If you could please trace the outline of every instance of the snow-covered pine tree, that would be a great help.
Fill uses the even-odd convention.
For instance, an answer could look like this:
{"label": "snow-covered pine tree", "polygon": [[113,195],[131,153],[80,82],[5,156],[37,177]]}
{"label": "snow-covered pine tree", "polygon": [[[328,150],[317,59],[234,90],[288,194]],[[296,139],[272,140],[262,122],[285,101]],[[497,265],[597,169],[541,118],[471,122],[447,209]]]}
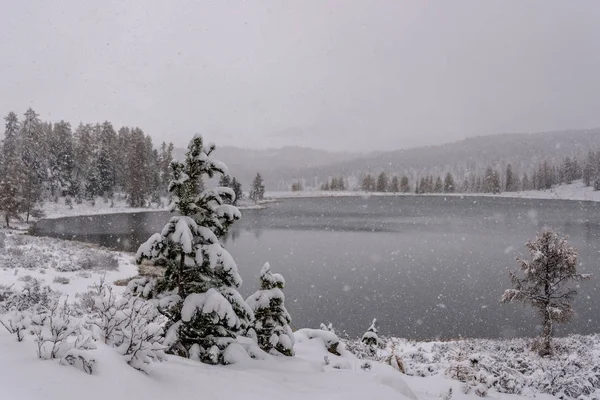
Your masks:
{"label": "snow-covered pine tree", "polygon": [[253,181],[252,186],[250,190],[249,197],[252,201],[257,202],[264,199],[265,189],[265,187],[263,183],[263,179],[259,172],[258,172]]}
{"label": "snow-covered pine tree", "polygon": [[517,188],[515,180],[515,176],[512,169],[512,165],[509,163],[506,168],[505,179],[505,191],[508,192],[512,192],[517,191]]}
{"label": "snow-covered pine tree", "polygon": [[48,142],[50,185],[53,197],[66,194],[74,194],[72,190],[73,182],[74,157],[73,138],[70,124],[62,120],[56,123],[50,133]]}
{"label": "snow-covered pine tree", "polygon": [[237,204],[243,197],[243,192],[241,183],[234,177],[233,178],[231,182],[231,187],[234,192],[235,196],[235,201],[234,199],[233,205],[237,205]]}
{"label": "snow-covered pine tree", "polygon": [[128,196],[128,202],[131,207],[144,207],[146,198],[150,194],[151,190],[149,177],[151,149],[150,150],[150,155],[144,134],[142,130],[138,128],[131,129],[128,155],[127,160],[127,171],[124,189]]}
{"label": "snow-covered pine tree", "polygon": [[377,321],[376,319],[373,319],[371,326],[369,328],[362,337],[361,339],[362,343],[363,343],[369,346],[377,346],[380,344],[380,340],[378,336]]}
{"label": "snow-covered pine tree", "polygon": [[2,145],[2,159],[0,165],[0,209],[4,215],[7,228],[10,228],[10,220],[19,217],[19,213],[25,208],[25,202],[22,189],[27,179],[19,148],[19,123],[17,115],[13,112],[10,112],[5,119],[6,123],[5,128],[5,136]]}
{"label": "snow-covered pine tree", "polygon": [[401,192],[406,193],[407,193],[410,191],[409,180],[407,176],[405,175],[403,175],[400,181],[400,188]]}
{"label": "snow-covered pine tree", "polygon": [[435,185],[433,189],[433,192],[438,193],[442,193],[444,188],[442,180],[440,176],[438,176],[436,180]]}
{"label": "snow-covered pine tree", "polygon": [[363,179],[361,186],[361,190],[365,191],[366,192],[371,192],[375,190],[376,188],[376,180],[372,176],[370,173],[367,173]]}
{"label": "snow-covered pine tree", "polygon": [[595,157],[594,152],[590,151],[587,156],[585,164],[583,169],[582,176],[583,181],[586,186],[591,186],[595,173]]}
{"label": "snow-covered pine tree", "polygon": [[45,180],[47,169],[45,163],[46,158],[45,143],[40,120],[38,115],[33,109],[29,108],[25,113],[23,122],[21,127],[20,138],[22,159],[26,176],[26,180],[23,186],[24,210],[26,214],[26,220],[28,223],[31,212],[41,200],[43,189],[43,181]]}
{"label": "snow-covered pine tree", "polygon": [[246,300],[249,306],[253,309],[255,318],[253,328],[260,348],[271,353],[275,351],[287,356],[293,356],[294,335],[289,325],[291,322],[291,318],[284,304],[285,299],[282,290],[285,285],[285,279],[279,274],[274,274],[270,271],[270,267],[269,263],[265,263],[260,272],[260,289],[252,295]]}
{"label": "snow-covered pine tree", "polygon": [[162,142],[159,154],[160,166],[160,174],[161,184],[164,188],[168,187],[171,177],[171,169],[170,165],[173,160],[173,153],[174,147],[173,143],[168,143]]}
{"label": "snow-covered pine tree", "polygon": [[397,175],[394,175],[391,181],[389,191],[393,193],[398,193],[400,190],[400,184]]}
{"label": "snow-covered pine tree", "polygon": [[376,191],[379,192],[386,192],[388,191],[389,181],[388,177],[386,173],[382,171],[378,176],[376,186]]}
{"label": "snow-covered pine tree", "polygon": [[448,172],[445,177],[444,182],[444,192],[447,193],[451,193],[455,192],[456,189],[454,179],[451,173],[449,172]]}
{"label": "snow-covered pine tree", "polygon": [[538,346],[539,353],[543,356],[552,354],[551,340],[553,335],[553,323],[568,323],[574,315],[572,304],[577,294],[575,289],[566,285],[571,281],[575,282],[590,279],[591,275],[577,273],[577,262],[578,254],[577,250],[569,245],[566,238],[559,238],[557,232],[552,230],[545,230],[537,234],[536,240],[525,243],[531,255],[531,260],[517,259],[524,277],[519,277],[516,272],[509,272],[513,288],[505,291],[501,300],[506,303],[515,301],[526,303],[536,308],[542,319],[542,325],[543,329]]}
{"label": "snow-covered pine tree", "polygon": [[116,184],[116,173],[117,165],[115,164],[116,158],[117,139],[117,135],[112,125],[109,121],[105,121],[102,125],[96,127],[98,137],[98,150],[96,162],[100,190],[103,196],[111,197],[114,191]]}
{"label": "snow-covered pine tree", "polygon": [[156,233],[138,249],[137,262],[148,259],[164,267],[164,275],[157,283],[151,295],[157,299],[158,308],[168,318],[166,344],[171,346],[171,351],[211,364],[224,363],[223,352],[238,334],[245,334],[253,317],[252,311],[237,290],[241,286],[242,281],[233,258],[218,240],[225,235],[229,226],[241,217],[237,207],[224,204],[224,200],[233,198],[233,190],[220,187],[200,192],[202,176],[212,177],[226,173],[226,165],[211,159],[215,146],[205,147],[201,136],[196,136],[190,142],[184,163],[172,162],[173,178],[168,189],[173,199],[171,210],[180,214],[171,218],[160,234]]}

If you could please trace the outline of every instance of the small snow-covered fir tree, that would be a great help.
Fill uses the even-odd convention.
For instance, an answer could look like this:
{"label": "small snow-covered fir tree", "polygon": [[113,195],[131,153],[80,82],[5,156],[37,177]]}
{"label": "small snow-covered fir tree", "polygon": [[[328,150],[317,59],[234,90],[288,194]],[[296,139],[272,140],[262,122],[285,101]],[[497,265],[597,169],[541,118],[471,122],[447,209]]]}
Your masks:
{"label": "small snow-covered fir tree", "polygon": [[275,351],[287,356],[293,356],[294,336],[290,327],[291,319],[290,315],[286,309],[284,303],[285,299],[282,290],[285,285],[285,281],[281,274],[274,274],[270,271],[270,267],[269,263],[265,263],[260,273],[260,289],[248,298],[247,302],[254,312],[255,318],[253,326],[259,346],[264,350],[272,353]]}
{"label": "small snow-covered fir tree", "polygon": [[369,328],[362,337],[361,340],[363,343],[369,346],[375,346],[379,345],[380,341],[379,336],[378,338],[377,320],[373,319],[371,326]]}
{"label": "small snow-covered fir tree", "polygon": [[538,347],[540,355],[548,355],[552,354],[551,340],[553,335],[553,323],[568,323],[574,315],[572,303],[578,293],[574,288],[566,286],[569,281],[577,282],[591,278],[589,274],[578,274],[576,269],[578,254],[577,249],[569,246],[566,238],[559,238],[557,232],[550,230],[545,230],[538,234],[536,240],[525,243],[531,255],[531,260],[516,259],[524,276],[520,278],[515,271],[509,274],[514,288],[506,290],[501,300],[506,303],[515,301],[529,304],[536,308],[542,319],[542,333]]}
{"label": "small snow-covered fir tree", "polygon": [[225,235],[229,226],[241,217],[237,207],[225,204],[225,199],[232,199],[234,195],[232,189],[220,187],[201,191],[203,175],[209,178],[226,173],[226,165],[211,159],[215,146],[205,147],[201,137],[197,136],[190,142],[184,163],[172,162],[173,178],[168,189],[173,199],[171,209],[180,215],[171,218],[161,232],[155,234],[138,249],[137,262],[148,259],[164,267],[164,276],[158,280],[154,289],[146,292],[157,299],[159,310],[168,318],[166,338],[166,344],[171,346],[172,351],[212,364],[223,363],[223,352],[238,334],[245,334],[253,317],[253,313],[237,290],[241,286],[242,281],[233,258],[218,240]]}

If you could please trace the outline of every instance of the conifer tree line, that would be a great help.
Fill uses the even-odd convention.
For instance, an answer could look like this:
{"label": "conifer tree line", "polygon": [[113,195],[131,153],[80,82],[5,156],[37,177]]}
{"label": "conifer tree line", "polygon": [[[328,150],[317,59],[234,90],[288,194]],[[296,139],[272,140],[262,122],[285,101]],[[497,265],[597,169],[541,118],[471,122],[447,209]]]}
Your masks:
{"label": "conifer tree line", "polygon": [[118,130],[108,121],[98,124],[81,123],[75,128],[63,120],[53,123],[42,121],[34,110],[29,108],[20,119],[13,111],[5,117],[5,129],[0,155],[0,170],[2,177],[0,184],[0,208],[7,222],[23,213],[27,220],[42,201],[58,201],[59,197],[65,197],[66,203],[89,201],[93,204],[99,196],[109,202],[116,193],[123,193],[130,207],[146,207],[152,202],[160,203],[160,196],[166,194],[166,188],[170,179],[170,164],[173,159],[173,144],[163,142],[157,149],[153,145],[152,139],[137,127],[122,127]]}
{"label": "conifer tree line", "polygon": [[[512,192],[524,190],[547,190],[558,185],[569,184],[581,179],[586,186],[591,186],[596,190],[600,190],[600,150],[589,152],[584,162],[580,162],[576,157],[567,156],[561,162],[555,163],[543,160],[536,165],[529,167],[520,174],[511,164],[507,164],[504,168],[489,166],[478,172],[469,172],[461,174],[458,178],[451,171],[441,175],[428,173],[420,175],[415,173],[411,178],[406,174],[401,175],[391,174],[383,171],[376,174],[366,173],[355,189],[368,192],[408,193],[413,192],[417,194],[436,193],[491,193]],[[341,188],[333,182],[338,182],[335,178],[320,185],[320,190],[348,190],[348,184]]]}

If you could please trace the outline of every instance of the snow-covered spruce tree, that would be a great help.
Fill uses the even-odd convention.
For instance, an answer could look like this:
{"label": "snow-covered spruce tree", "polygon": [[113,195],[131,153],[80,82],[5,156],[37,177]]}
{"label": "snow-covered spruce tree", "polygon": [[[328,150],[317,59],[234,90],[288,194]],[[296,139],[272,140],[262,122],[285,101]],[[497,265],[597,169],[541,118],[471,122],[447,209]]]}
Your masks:
{"label": "snow-covered spruce tree", "polygon": [[361,340],[363,343],[369,346],[377,346],[380,344],[380,340],[378,336],[377,321],[376,319],[373,319],[371,326],[369,328],[362,337]]}
{"label": "snow-covered spruce tree", "polygon": [[150,295],[157,299],[158,310],[168,318],[165,344],[171,347],[171,351],[211,364],[224,363],[223,352],[237,335],[246,333],[253,316],[252,311],[237,290],[242,284],[235,262],[218,240],[226,234],[229,226],[241,216],[236,207],[224,203],[225,199],[232,199],[234,195],[232,189],[219,187],[200,192],[203,176],[211,177],[226,173],[225,165],[210,158],[215,146],[205,147],[201,136],[197,136],[190,142],[184,163],[172,162],[172,180],[168,189],[173,199],[171,210],[180,214],[171,218],[161,232],[155,234],[139,248],[137,255],[138,263],[145,259],[151,260],[164,267],[164,276],[158,280]]}
{"label": "snow-covered spruce tree", "polygon": [[38,115],[33,109],[29,108],[26,112],[21,127],[20,137],[22,161],[25,169],[26,181],[23,186],[24,210],[26,214],[26,221],[28,222],[32,211],[41,200],[43,185],[47,173],[45,143],[41,123]]}
{"label": "snow-covered spruce tree", "polygon": [[241,184],[234,176],[233,179],[231,183],[231,187],[234,192],[235,196],[235,201],[234,199],[233,205],[236,205],[243,197],[242,185]]}
{"label": "snow-covered spruce tree", "polygon": [[506,290],[502,297],[502,301],[506,303],[516,301],[529,304],[536,308],[542,320],[542,331],[539,343],[537,345],[540,355],[544,356],[552,354],[551,340],[553,335],[553,323],[568,323],[574,315],[572,303],[577,293],[575,289],[566,285],[571,281],[577,282],[591,278],[590,274],[578,274],[576,269],[578,254],[577,249],[568,245],[567,238],[559,238],[557,232],[552,230],[545,230],[537,234],[536,240],[525,243],[531,255],[531,260],[516,259],[524,276],[520,278],[516,272],[511,272],[510,277],[514,288]]}
{"label": "snow-covered spruce tree", "polygon": [[252,186],[249,193],[249,197],[252,201],[257,202],[264,199],[265,188],[263,182],[262,176],[258,172],[253,181]]}
{"label": "snow-covered spruce tree", "polygon": [[6,123],[5,136],[2,145],[2,159],[0,165],[0,210],[4,215],[7,228],[10,228],[10,220],[19,218],[19,213],[25,208],[25,202],[22,189],[27,177],[24,171],[24,166],[21,157],[19,146],[19,122],[16,114],[11,111],[5,119]]}
{"label": "snow-covered spruce tree", "polygon": [[273,353],[275,351],[287,356],[293,356],[294,335],[289,325],[291,321],[290,315],[286,309],[284,303],[285,299],[282,290],[285,285],[285,281],[282,275],[271,273],[269,263],[265,263],[260,272],[260,289],[247,299],[248,305],[253,309],[255,317],[253,327],[259,346],[267,352]]}

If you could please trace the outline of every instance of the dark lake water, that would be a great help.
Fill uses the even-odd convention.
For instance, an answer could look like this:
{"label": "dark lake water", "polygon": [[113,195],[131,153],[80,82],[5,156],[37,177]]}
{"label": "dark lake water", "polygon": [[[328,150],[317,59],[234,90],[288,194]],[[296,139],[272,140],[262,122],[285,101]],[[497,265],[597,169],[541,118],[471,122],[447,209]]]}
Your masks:
{"label": "dark lake water", "polygon": [[[508,269],[517,269],[515,257],[526,256],[524,243],[544,227],[551,227],[569,235],[571,244],[579,249],[580,271],[600,275],[600,204],[587,202],[476,197],[407,196],[387,197],[367,197],[319,198],[288,199],[270,205],[267,209],[242,211],[243,218],[233,229],[225,244],[237,263],[244,282],[240,292],[246,297],[256,290],[258,273],[264,262],[269,261],[274,271],[282,273],[286,279],[286,305],[292,316],[294,327],[318,327],[321,322],[331,322],[338,331],[346,330],[352,336],[361,335],[369,326],[372,318],[378,318],[381,334],[420,339],[434,338],[531,336],[537,333],[537,317],[531,310],[516,304],[504,305],[499,301],[504,289],[509,288]],[[44,220],[36,224],[34,233],[96,243],[115,249],[133,251],[153,233],[160,230],[170,217],[169,213],[151,212]],[[572,324],[557,328],[559,334],[600,332],[600,293],[597,279],[582,283],[575,305],[578,315]]]}

